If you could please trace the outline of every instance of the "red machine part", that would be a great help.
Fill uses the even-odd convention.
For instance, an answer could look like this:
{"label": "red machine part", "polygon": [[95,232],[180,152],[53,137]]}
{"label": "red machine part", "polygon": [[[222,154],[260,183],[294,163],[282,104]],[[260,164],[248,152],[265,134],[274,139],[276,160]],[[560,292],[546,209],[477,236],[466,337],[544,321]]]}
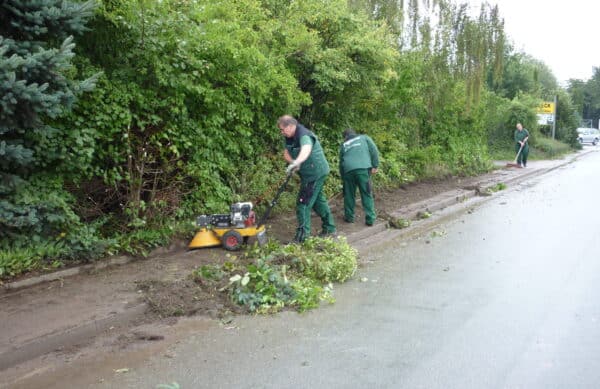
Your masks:
{"label": "red machine part", "polygon": [[255,225],[256,221],[256,216],[254,211],[250,211],[249,215],[245,221],[244,222],[245,227],[250,227]]}

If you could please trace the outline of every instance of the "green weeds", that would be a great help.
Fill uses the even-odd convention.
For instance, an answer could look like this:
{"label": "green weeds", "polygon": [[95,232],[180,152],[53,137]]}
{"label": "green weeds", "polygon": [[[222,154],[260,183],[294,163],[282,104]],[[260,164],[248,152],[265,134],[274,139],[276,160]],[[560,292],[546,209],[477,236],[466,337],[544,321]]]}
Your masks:
{"label": "green weeds", "polygon": [[334,302],[332,294],[333,282],[343,282],[353,276],[357,267],[357,253],[344,239],[320,238],[309,238],[304,244],[294,244],[283,246],[273,241],[262,247],[255,245],[250,247],[240,259],[236,258],[219,266],[205,265],[193,272],[192,277],[203,283],[217,285],[219,292],[228,293],[231,301],[251,312],[264,313],[273,313],[288,307],[302,312],[319,306],[322,301]]}
{"label": "green weeds", "polygon": [[312,279],[327,283],[332,282],[343,282],[355,274],[357,266],[357,251],[346,243],[345,238],[331,239],[326,239],[312,238],[300,245],[296,244],[283,247],[279,254],[296,266],[302,274]]}
{"label": "green weeds", "polygon": [[574,150],[568,144],[549,138],[541,137],[536,140],[535,146],[531,147],[530,155],[535,159],[549,159],[558,158]]}
{"label": "green weeds", "polygon": [[391,228],[398,229],[402,229],[407,228],[411,225],[411,221],[408,219],[397,217],[399,218],[396,218],[392,217],[388,219],[388,226]]}
{"label": "green weeds", "polygon": [[427,219],[431,217],[433,215],[430,212],[426,211],[419,211],[417,214],[417,218],[420,219]]}
{"label": "green weeds", "polygon": [[251,264],[247,266],[247,271],[243,276],[239,274],[232,276],[230,280],[232,286],[231,295],[233,301],[240,305],[246,306],[252,312],[266,313],[278,311],[291,302],[296,296],[296,292],[292,286],[292,283],[287,280],[285,273],[285,266],[277,267],[266,264],[263,260],[259,260],[256,264]]}
{"label": "green weeds", "polygon": [[27,271],[30,271],[39,268],[42,260],[42,255],[33,248],[19,248],[0,251],[0,277],[6,277],[15,276]]}
{"label": "green weeds", "polygon": [[505,190],[507,187],[508,186],[504,183],[501,182],[486,189],[486,192],[491,194],[500,191]]}
{"label": "green weeds", "polygon": [[306,277],[301,277],[294,282],[292,286],[296,294],[295,298],[290,302],[300,313],[310,309],[316,308],[320,305],[321,301],[325,301],[329,303],[334,303],[335,301],[332,295],[333,286],[331,283],[324,285],[319,281]]}
{"label": "green weeds", "polygon": [[207,280],[216,281],[220,281],[224,277],[226,273],[221,267],[214,265],[203,265],[192,273],[193,278],[202,278]]}

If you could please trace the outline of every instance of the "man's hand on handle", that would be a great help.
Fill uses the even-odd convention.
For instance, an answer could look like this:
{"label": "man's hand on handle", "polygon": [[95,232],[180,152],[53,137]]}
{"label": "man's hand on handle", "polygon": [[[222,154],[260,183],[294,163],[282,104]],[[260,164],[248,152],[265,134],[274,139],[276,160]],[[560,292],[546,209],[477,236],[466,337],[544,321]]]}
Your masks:
{"label": "man's hand on handle", "polygon": [[294,171],[299,168],[300,164],[297,160],[293,160],[288,166],[286,169],[286,174],[288,175],[292,173]]}

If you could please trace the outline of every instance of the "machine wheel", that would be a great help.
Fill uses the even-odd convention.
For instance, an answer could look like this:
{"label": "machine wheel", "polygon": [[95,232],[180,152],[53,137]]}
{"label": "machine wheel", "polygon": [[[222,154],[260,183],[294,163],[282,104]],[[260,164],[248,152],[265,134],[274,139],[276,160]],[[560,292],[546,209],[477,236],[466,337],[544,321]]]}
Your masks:
{"label": "machine wheel", "polygon": [[598,142],[598,141],[597,137],[596,140],[595,138],[593,142],[592,142],[594,146],[596,146]]}
{"label": "machine wheel", "polygon": [[237,250],[242,246],[243,238],[240,233],[234,230],[230,230],[223,234],[222,239],[222,244],[225,249],[231,251],[235,251]]}

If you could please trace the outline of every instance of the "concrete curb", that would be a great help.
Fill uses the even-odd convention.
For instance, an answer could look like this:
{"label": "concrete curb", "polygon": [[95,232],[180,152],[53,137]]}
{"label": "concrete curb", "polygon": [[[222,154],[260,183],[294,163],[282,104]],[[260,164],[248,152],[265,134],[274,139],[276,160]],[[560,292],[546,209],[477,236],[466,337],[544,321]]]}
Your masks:
{"label": "concrete curb", "polygon": [[[4,370],[29,360],[53,351],[71,347],[85,342],[112,328],[129,324],[142,317],[147,309],[147,304],[140,304],[100,319],[95,320],[34,339],[23,345],[0,354],[0,371]],[[439,223],[439,220],[421,219],[417,218],[420,212],[435,212],[463,202],[478,195],[476,190],[457,189],[420,202],[409,205],[406,209],[393,212],[394,216],[410,219],[415,221],[409,228],[398,230],[388,230],[386,222],[380,222],[370,227],[348,235],[347,239],[349,243],[355,243],[375,235],[392,232],[397,236],[404,236],[412,233],[418,229],[428,228]],[[85,265],[3,285],[5,290],[13,290],[26,287],[75,275],[90,270],[102,269],[112,265],[121,265],[132,261],[134,257],[118,256],[95,264]],[[525,174],[506,180],[505,184],[515,185],[533,176],[540,176],[570,163],[590,152],[577,154],[571,159],[550,168],[534,170]],[[160,249],[153,252],[152,256],[163,255],[178,250],[171,247],[167,249]],[[499,182],[491,182],[486,186],[480,188],[484,190],[497,184]]]}
{"label": "concrete curb", "polygon": [[[72,267],[67,269],[49,273],[3,284],[0,290],[0,297],[2,291],[6,292],[33,286],[46,282],[55,281],[87,272],[104,269],[110,266],[123,265],[140,259],[132,256],[122,255],[101,259],[94,263]],[[173,253],[183,249],[185,246],[185,242],[175,242],[167,248],[160,247],[154,250],[145,259],[150,259],[162,255]]]}
{"label": "concrete curb", "polygon": [[88,271],[103,269],[113,265],[122,265],[131,262],[133,258],[125,256],[118,256],[116,257],[112,257],[93,264],[83,265],[55,272],[50,273],[13,282],[4,285],[4,290],[13,290],[33,286],[44,282],[48,282],[62,279]]}

